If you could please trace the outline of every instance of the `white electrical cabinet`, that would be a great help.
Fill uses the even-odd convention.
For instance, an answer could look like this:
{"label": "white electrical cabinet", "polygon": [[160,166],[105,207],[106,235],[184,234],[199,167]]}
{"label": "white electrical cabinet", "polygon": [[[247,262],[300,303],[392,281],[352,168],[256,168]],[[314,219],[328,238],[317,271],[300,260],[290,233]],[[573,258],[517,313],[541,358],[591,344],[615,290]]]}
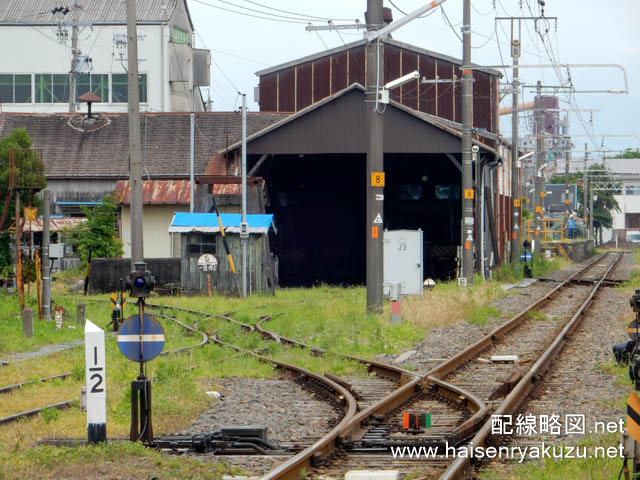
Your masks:
{"label": "white electrical cabinet", "polygon": [[390,295],[391,284],[396,282],[400,284],[402,295],[422,295],[423,291],[423,230],[384,230],[383,246],[384,290],[384,295]]}

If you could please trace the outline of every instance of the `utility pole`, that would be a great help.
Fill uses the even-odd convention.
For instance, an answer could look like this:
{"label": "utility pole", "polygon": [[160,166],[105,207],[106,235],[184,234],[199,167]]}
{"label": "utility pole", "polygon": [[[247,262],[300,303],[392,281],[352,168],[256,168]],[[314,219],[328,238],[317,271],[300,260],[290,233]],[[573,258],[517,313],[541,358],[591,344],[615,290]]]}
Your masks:
{"label": "utility pole", "polygon": [[247,298],[247,242],[249,237],[247,219],[247,157],[246,153],[247,121],[247,111],[246,94],[242,94],[242,155],[241,159],[242,191],[242,205],[241,228],[242,254],[242,297]]}
{"label": "utility pole", "polygon": [[462,161],[463,165],[462,180],[463,197],[462,204],[462,274],[463,281],[459,284],[468,285],[473,284],[474,268],[474,241],[473,237],[474,225],[474,200],[472,154],[473,101],[473,78],[472,71],[468,68],[471,64],[471,0],[464,0],[463,9],[463,26],[462,30],[463,36],[462,105]]}
{"label": "utility pole", "polygon": [[589,237],[590,241],[595,239],[593,228],[594,217],[593,212],[593,207],[594,195],[593,188],[589,193]]}
{"label": "utility pole", "polygon": [[566,207],[565,212],[565,225],[567,224],[569,217],[571,208],[570,205],[569,173],[571,158],[571,141],[569,133],[569,114],[567,113],[564,120],[563,125],[563,134],[565,153],[564,151],[565,159],[565,203]]}
{"label": "utility pole", "polygon": [[[142,198],[141,155],[140,126],[139,97],[138,66],[137,39],[136,16],[135,0],[127,0],[128,72],[128,110],[129,144],[130,175],[129,179],[131,192],[131,271],[135,270],[135,263],[144,261],[143,244],[143,211]],[[191,192],[192,197],[195,192]]]}
{"label": "utility pole", "polygon": [[540,250],[541,234],[543,227],[544,187],[544,182],[543,169],[545,157],[545,142],[544,138],[545,126],[545,114],[543,100],[541,95],[542,85],[541,81],[537,81],[537,92],[534,109],[536,118],[535,124],[536,136],[536,164],[534,177],[535,181],[534,203],[535,209],[535,225],[534,252],[539,254]]}
{"label": "utility pole", "polygon": [[43,317],[45,321],[51,319],[50,311],[51,297],[51,273],[49,256],[50,238],[50,214],[51,192],[48,190],[44,190],[43,195],[43,223],[42,256],[42,263],[41,267],[42,279],[42,301]]}
{"label": "utility pole", "polygon": [[588,159],[588,143],[585,143],[584,167],[583,172],[583,216],[585,224],[585,234],[588,239],[589,235],[587,227],[587,223],[589,214],[588,209],[588,177],[587,173]]}
{"label": "utility pole", "polygon": [[79,34],[78,21],[78,7],[77,0],[74,0],[71,8],[72,18],[72,54],[70,74],[69,105],[69,112],[73,114],[76,110],[77,84],[77,58],[79,53],[78,48],[78,38]]}
{"label": "utility pole", "polygon": [[512,18],[511,25],[511,30],[512,44],[511,53],[513,60],[512,109],[512,141],[511,164],[511,194],[512,198],[511,215],[512,234],[511,243],[511,263],[517,269],[519,265],[521,236],[521,227],[519,213],[521,202],[519,194],[519,150],[518,146],[519,142],[518,104],[519,100],[519,68],[518,68],[520,53],[520,29],[521,23],[519,19],[518,24],[518,39],[514,39],[514,23]]}
{"label": "utility pole", "polygon": [[[367,293],[366,297],[367,311],[371,313],[380,313],[382,308],[383,286],[383,259],[384,171],[384,147],[383,143],[384,125],[384,117],[378,110],[378,102],[380,85],[382,81],[383,63],[382,38],[377,38],[373,41],[368,41],[366,49],[366,74],[367,101],[366,110],[368,137],[366,180],[366,277]],[[366,15],[367,31],[379,30],[383,25],[383,0],[367,0],[367,10]]]}

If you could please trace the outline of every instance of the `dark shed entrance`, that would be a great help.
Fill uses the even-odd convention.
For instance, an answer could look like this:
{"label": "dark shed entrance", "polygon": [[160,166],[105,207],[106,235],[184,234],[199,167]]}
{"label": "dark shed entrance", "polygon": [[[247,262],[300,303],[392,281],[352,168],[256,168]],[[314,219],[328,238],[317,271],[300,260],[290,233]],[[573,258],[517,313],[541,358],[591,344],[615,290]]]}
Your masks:
{"label": "dark shed entrance", "polygon": [[[301,111],[248,138],[249,170],[265,179],[269,201],[266,211],[273,214],[280,233],[272,250],[279,258],[279,277],[281,286],[302,286],[320,283],[343,284],[362,284],[365,278],[365,193],[367,136],[365,126],[365,109],[372,107],[364,102],[364,89],[357,84]],[[425,275],[443,278],[454,276],[456,248],[459,242],[461,174],[454,161],[459,163],[460,138],[457,132],[433,121],[420,113],[398,104],[388,104],[385,114],[385,169],[386,175],[384,229],[422,229],[424,233]],[[493,152],[485,146],[479,144],[484,151]]]}

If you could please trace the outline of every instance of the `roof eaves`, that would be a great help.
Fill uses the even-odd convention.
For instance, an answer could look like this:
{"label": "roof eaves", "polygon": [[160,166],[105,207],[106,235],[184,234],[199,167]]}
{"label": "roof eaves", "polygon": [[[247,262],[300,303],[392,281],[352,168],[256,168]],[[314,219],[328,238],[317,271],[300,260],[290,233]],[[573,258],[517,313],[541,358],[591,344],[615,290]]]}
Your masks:
{"label": "roof eaves", "polygon": [[255,75],[260,76],[266,75],[280,70],[311,61],[327,56],[342,52],[358,46],[366,44],[366,40],[362,39],[357,41],[346,44],[338,47],[313,54],[287,62],[255,72]]}
{"label": "roof eaves", "polygon": [[[361,90],[362,92],[366,92],[365,87],[358,83],[354,83],[344,89],[339,91],[334,94],[304,108],[279,121],[274,123],[263,129],[247,137],[246,141],[248,143],[284,125],[289,123],[306,114],[340,97],[353,90]],[[228,150],[230,151],[240,147],[243,142],[240,141],[228,146]],[[217,152],[220,154],[226,151],[227,147]]]}

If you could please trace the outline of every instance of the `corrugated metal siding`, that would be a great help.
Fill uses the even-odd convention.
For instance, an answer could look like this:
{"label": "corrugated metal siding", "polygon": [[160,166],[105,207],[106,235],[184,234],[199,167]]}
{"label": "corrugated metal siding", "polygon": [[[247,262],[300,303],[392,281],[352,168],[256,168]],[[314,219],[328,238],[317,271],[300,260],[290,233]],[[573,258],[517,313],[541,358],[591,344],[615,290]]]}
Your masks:
{"label": "corrugated metal siding", "polygon": [[358,83],[364,86],[366,83],[366,72],[365,68],[366,62],[365,48],[361,46],[352,49],[348,51],[349,55],[349,84]]}
{"label": "corrugated metal siding", "polygon": [[278,77],[277,72],[265,75],[260,78],[259,88],[260,92],[260,99],[259,103],[261,111],[272,112],[277,112],[277,99]]}
{"label": "corrugated metal siding", "polygon": [[[298,111],[312,103],[317,102],[355,83],[365,85],[366,65],[365,47],[360,45],[350,49],[311,59],[304,63],[285,66],[279,71],[260,76],[260,111]],[[383,82],[387,82],[417,69],[421,75],[420,79],[390,91],[390,98],[412,108],[461,123],[461,73],[457,64],[442,58],[431,56],[397,45],[385,44],[382,53],[384,60]],[[474,74],[474,125],[496,133],[497,127],[496,115],[497,101],[493,98],[498,80],[496,76],[477,70]],[[457,83],[421,84],[422,77],[432,80],[436,78],[436,74],[442,80],[451,80],[457,75]],[[292,75],[296,77],[295,86],[295,103],[292,103],[291,80]],[[279,84],[274,83],[274,77],[279,73]]]}
{"label": "corrugated metal siding", "polygon": [[[37,23],[58,24],[51,13],[52,9],[66,3],[55,0],[4,0],[0,5],[0,22],[23,23]],[[126,2],[120,1],[90,0],[82,0],[82,7],[78,11],[78,20],[82,22],[126,24]],[[173,14],[178,0],[136,0],[136,15],[138,23],[153,22],[167,22]]]}
{"label": "corrugated metal siding", "polygon": [[[367,141],[364,94],[361,90],[354,90],[296,120],[250,142],[248,146],[248,154],[310,154],[333,153],[362,153],[366,151]],[[387,108],[385,126],[385,152],[425,153],[458,152],[460,147],[460,140],[436,127],[395,108]]]}
{"label": "corrugated metal siding", "polygon": [[348,60],[348,55],[346,51],[331,57],[331,92],[332,94],[344,89],[348,86],[347,82],[348,76],[347,66]]}
{"label": "corrugated metal siding", "polygon": [[[437,84],[425,84],[419,83],[419,110],[426,113],[435,115],[436,113]],[[427,56],[419,56],[419,67],[420,79],[425,78],[429,80],[435,79],[436,73],[436,60]]]}
{"label": "corrugated metal siding", "polygon": [[[437,86],[436,103],[437,101],[437,111],[436,115],[447,119],[454,120],[454,107],[453,102],[454,90],[457,90],[455,83],[439,83]],[[436,72],[439,79],[453,79],[454,73],[455,73],[453,64],[439,60],[436,63]]]}
{"label": "corrugated metal siding", "polygon": [[314,62],[313,73],[313,102],[317,102],[317,101],[327,97],[330,95],[330,57],[325,57]]}
{"label": "corrugated metal siding", "polygon": [[[421,78],[417,79],[404,85],[400,88],[402,96],[401,103],[409,107],[418,110],[418,97],[419,95]],[[412,52],[401,51],[402,58],[401,67],[401,76],[417,70],[418,68],[418,56],[416,53]]]}
{"label": "corrugated metal siding", "polygon": [[[385,44],[383,57],[384,59],[384,66],[383,81],[380,83],[384,84],[401,76],[401,49]],[[401,88],[395,88],[390,91],[390,97],[392,100],[400,102],[401,98]]]}
{"label": "corrugated metal siding", "polygon": [[312,91],[310,87],[312,83],[312,63],[306,63],[297,67],[296,84],[296,110],[300,110],[312,104]]}

